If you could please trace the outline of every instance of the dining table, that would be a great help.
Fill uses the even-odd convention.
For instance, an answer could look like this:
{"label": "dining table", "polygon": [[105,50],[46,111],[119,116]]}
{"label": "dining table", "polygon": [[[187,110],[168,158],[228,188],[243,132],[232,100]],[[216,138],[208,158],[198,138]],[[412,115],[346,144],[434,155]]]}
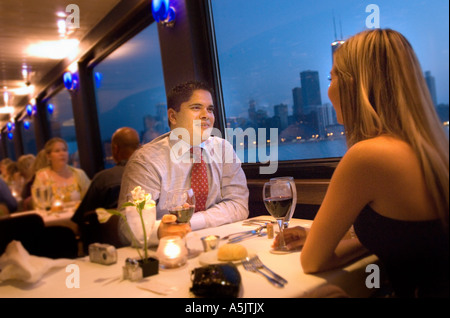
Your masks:
{"label": "dining table", "polygon": [[[167,269],[159,268],[158,273],[135,282],[123,277],[123,267],[127,258],[138,258],[137,249],[130,247],[117,248],[117,263],[109,265],[105,265],[91,262],[88,256],[70,260],[65,267],[53,268],[46,272],[38,282],[32,283],[16,280],[9,280],[0,283],[0,297],[21,298],[194,298],[195,296],[191,291],[193,269],[223,262],[218,260],[216,250],[205,252],[200,238],[211,235],[225,237],[229,234],[258,228],[258,223],[271,221],[271,216],[261,216],[251,219],[191,232],[186,237],[187,246],[194,254],[182,267]],[[302,269],[300,258],[301,251],[280,254],[272,250],[273,239],[265,235],[253,235],[239,242],[250,255],[257,255],[265,265],[288,281],[282,288],[272,284],[260,273],[247,271],[240,262],[234,262],[241,277],[241,283],[238,298],[286,298],[311,297],[321,297],[320,291],[332,286],[343,292],[349,297],[370,297],[374,291],[366,282],[368,276],[367,267],[372,264],[378,264],[378,258],[374,255],[364,256],[340,268],[316,274],[305,274]],[[313,221],[304,219],[291,219],[289,226],[297,226],[310,227]],[[156,257],[156,247],[149,247],[150,256]],[[221,240],[218,248],[228,241]]]}

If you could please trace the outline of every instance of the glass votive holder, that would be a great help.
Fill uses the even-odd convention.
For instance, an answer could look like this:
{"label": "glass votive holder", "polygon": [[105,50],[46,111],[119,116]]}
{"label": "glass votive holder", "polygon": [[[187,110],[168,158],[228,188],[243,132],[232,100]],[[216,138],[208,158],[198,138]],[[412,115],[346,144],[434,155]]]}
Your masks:
{"label": "glass votive holder", "polygon": [[167,236],[160,239],[159,245],[157,251],[157,257],[159,261],[160,268],[164,269],[177,268],[184,265],[187,260],[187,251],[184,240],[178,236]]}
{"label": "glass votive holder", "polygon": [[64,204],[62,200],[58,199],[54,199],[51,206],[51,211],[54,212],[62,212],[64,209]]}
{"label": "glass votive holder", "polygon": [[201,239],[203,246],[204,252],[207,252],[216,249],[218,246],[220,241],[220,237],[216,235],[209,235],[201,238]]}

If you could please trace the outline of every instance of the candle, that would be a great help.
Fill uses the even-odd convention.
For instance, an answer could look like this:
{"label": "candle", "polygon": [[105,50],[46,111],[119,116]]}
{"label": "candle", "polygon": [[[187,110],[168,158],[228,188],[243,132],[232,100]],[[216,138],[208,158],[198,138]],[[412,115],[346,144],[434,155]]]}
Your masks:
{"label": "candle", "polygon": [[160,267],[164,269],[172,268],[176,268],[182,266],[186,263],[187,259],[187,250],[185,246],[184,242],[182,238],[177,236],[169,236],[161,238],[157,251],[157,256],[159,260]]}
{"label": "candle", "polygon": [[55,199],[52,204],[51,211],[54,212],[58,212],[63,210],[63,202],[61,200],[57,199]]}

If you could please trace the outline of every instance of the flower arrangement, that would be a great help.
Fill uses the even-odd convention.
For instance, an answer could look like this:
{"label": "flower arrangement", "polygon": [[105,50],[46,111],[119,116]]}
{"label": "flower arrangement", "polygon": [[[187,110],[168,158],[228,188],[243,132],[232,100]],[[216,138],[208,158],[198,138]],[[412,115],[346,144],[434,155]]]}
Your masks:
{"label": "flower arrangement", "polygon": [[139,246],[135,241],[136,239],[131,229],[125,214],[113,209],[108,209],[100,208],[96,209],[97,215],[100,223],[104,223],[113,215],[117,215],[124,220],[131,235],[131,237],[135,245],[142,262],[146,263],[148,259],[148,253],[147,249],[148,245],[147,240],[147,236],[143,214],[144,210],[152,208],[156,206],[156,204],[152,197],[150,193],[146,193],[140,186],[136,186],[131,192],[131,197],[130,201],[123,203],[122,208],[134,206],[136,210],[139,215],[141,224],[142,226],[144,242],[144,257],[142,257]]}

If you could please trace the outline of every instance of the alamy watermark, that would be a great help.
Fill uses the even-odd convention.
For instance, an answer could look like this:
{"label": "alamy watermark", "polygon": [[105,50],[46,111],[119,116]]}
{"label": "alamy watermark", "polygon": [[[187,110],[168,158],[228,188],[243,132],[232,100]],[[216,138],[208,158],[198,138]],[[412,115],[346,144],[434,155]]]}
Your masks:
{"label": "alamy watermark", "polygon": [[220,163],[234,163],[239,162],[238,156],[242,158],[247,154],[247,162],[252,163],[256,163],[258,158],[258,163],[270,165],[260,166],[260,174],[272,174],[276,172],[278,167],[278,128],[269,128],[269,135],[266,134],[267,129],[263,128],[258,128],[257,132],[254,128],[248,128],[244,130],[241,128],[225,128],[226,137],[222,137],[221,131],[216,128],[210,128],[201,133],[201,120],[194,120],[193,125],[192,136],[188,129],[180,127],[172,130],[169,137],[171,141],[176,141],[169,155],[173,163],[192,163],[193,159],[188,156],[179,156],[189,150],[191,144],[195,145],[199,145],[211,135],[227,140],[231,145],[235,144],[235,152],[232,147],[227,147],[223,144],[219,143],[212,145],[211,157],[204,156],[204,162],[209,163],[213,162]]}
{"label": "alamy watermark", "polygon": [[66,13],[70,13],[66,18],[65,23],[67,28],[80,28],[80,10],[78,5],[74,4],[68,4],[65,9]]}
{"label": "alamy watermark", "polygon": [[370,29],[375,28],[380,28],[380,9],[378,5],[374,4],[370,4],[368,5],[367,5],[365,10],[368,14],[369,12],[371,13],[367,16],[365,21],[366,27]]}
{"label": "alamy watermark", "polygon": [[380,270],[378,265],[374,264],[369,264],[368,266],[367,264],[365,271],[366,273],[370,273],[366,278],[365,283],[366,287],[370,289],[376,288],[380,288]]}

